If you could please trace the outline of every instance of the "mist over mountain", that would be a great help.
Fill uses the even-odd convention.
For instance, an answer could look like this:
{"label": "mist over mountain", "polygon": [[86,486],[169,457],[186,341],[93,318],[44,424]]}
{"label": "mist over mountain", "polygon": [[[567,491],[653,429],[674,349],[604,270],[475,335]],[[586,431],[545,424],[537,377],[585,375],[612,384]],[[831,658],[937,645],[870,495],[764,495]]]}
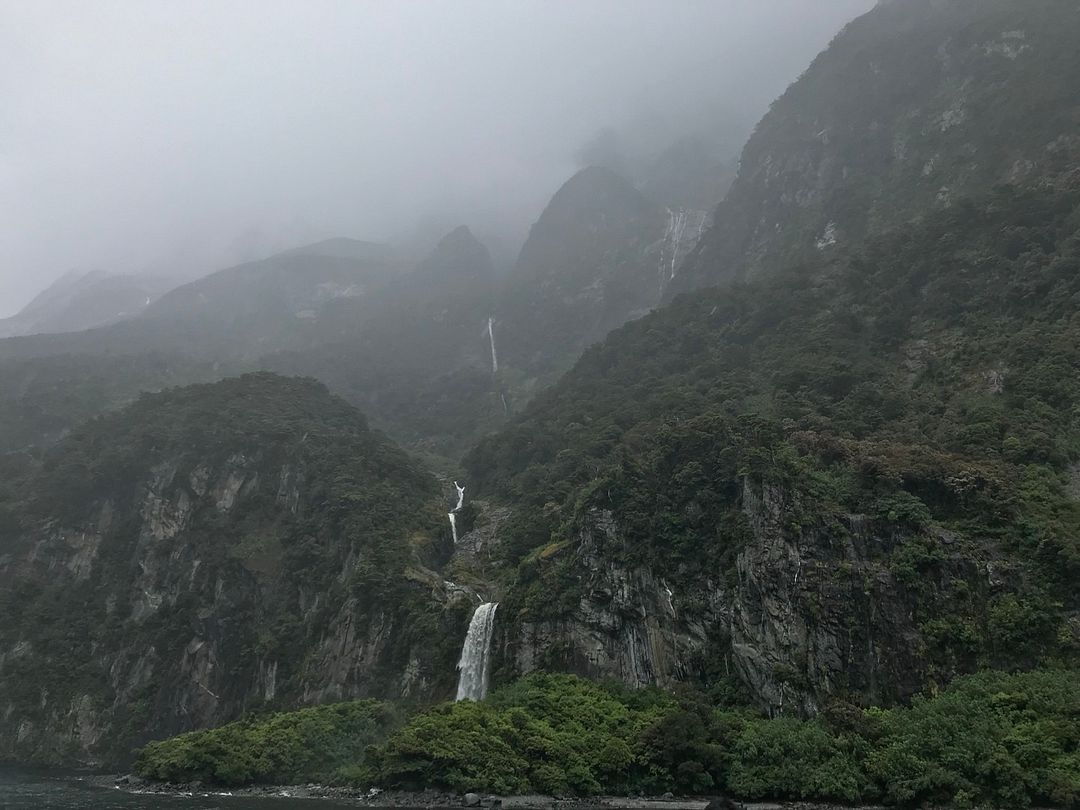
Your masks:
{"label": "mist over mountain", "polygon": [[84,274],[74,273],[66,274],[36,296],[22,310],[8,318],[0,319],[0,338],[45,333],[75,332],[104,325],[136,316],[151,304],[153,300],[176,285],[176,280],[151,276],[112,275],[102,271],[92,271]]}
{"label": "mist over mountain", "polygon": [[[402,80],[400,97],[363,96],[371,133],[344,126],[334,86],[300,104],[292,95],[308,73],[274,88],[283,107],[323,128],[274,132],[318,154],[224,199],[270,222],[290,209],[272,191],[286,187],[320,224],[308,239],[245,240],[250,256],[144,297],[141,275],[69,274],[0,326],[0,451],[0,761],[135,769],[117,787],[140,791],[288,791],[443,807],[554,806],[555,797],[690,796],[711,808],[761,800],[834,806],[1072,808],[1080,797],[1080,365],[1080,10],[1072,0],[890,0],[851,9],[757,110],[760,94],[829,20],[822,5],[696,4],[466,5],[460,17],[409,3],[363,14],[328,3],[283,33],[272,10],[227,52],[199,24],[171,34],[223,61],[221,92],[256,63],[246,49],[272,32],[283,48],[314,32],[327,53],[363,18],[382,72]],[[351,187],[363,167],[364,193],[311,197],[310,177]],[[238,219],[227,216],[206,231],[205,257]],[[138,233],[124,245],[130,258],[163,244]],[[28,230],[11,244],[58,258]],[[253,163],[289,154],[249,142]],[[519,59],[502,71],[481,61],[507,50]],[[380,113],[394,120],[399,142],[382,141]],[[257,100],[276,63],[247,86]],[[341,163],[336,138],[360,151]],[[124,19],[140,31],[155,10]]]}
{"label": "mist over mountain", "polygon": [[198,4],[198,12],[179,16],[165,4],[120,4],[94,9],[78,4],[5,3],[0,40],[0,84],[7,112],[0,134],[0,217],[7,225],[0,247],[0,318],[12,314],[70,267],[107,267],[118,273],[151,272],[187,280],[223,267],[261,259],[299,244],[343,236],[400,244],[421,241],[425,253],[450,229],[466,222],[501,262],[512,263],[529,227],[553,192],[579,166],[578,152],[599,131],[611,128],[630,157],[655,155],[686,136],[702,137],[729,161],[769,103],[845,22],[870,5],[870,0],[834,0],[811,8],[802,0],[676,4],[600,2],[556,5],[531,0],[510,6],[472,0],[440,8],[423,3],[357,4],[328,0],[303,8],[278,0],[254,13],[244,0]]}

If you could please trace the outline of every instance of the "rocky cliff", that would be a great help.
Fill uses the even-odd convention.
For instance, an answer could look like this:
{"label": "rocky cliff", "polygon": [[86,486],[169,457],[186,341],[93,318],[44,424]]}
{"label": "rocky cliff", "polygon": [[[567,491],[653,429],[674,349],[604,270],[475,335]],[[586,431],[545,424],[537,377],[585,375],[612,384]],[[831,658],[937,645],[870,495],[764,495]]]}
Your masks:
{"label": "rocky cliff", "polygon": [[453,690],[457,645],[472,605],[467,595],[453,593],[431,569],[448,554],[441,502],[435,482],[365,424],[357,413],[314,383],[261,375],[161,393],[78,430],[4,493],[0,531],[0,582],[5,622],[0,634],[0,754],[24,759],[96,761],[122,759],[134,743],[183,730],[220,724],[258,706],[292,706],[365,695],[412,699],[444,696]]}
{"label": "rocky cliff", "polygon": [[554,196],[532,229],[501,294],[498,309],[506,363],[535,377],[563,371],[582,350],[628,320],[642,316],[657,304],[682,259],[700,236],[706,224],[706,213],[682,207],[666,208],[648,199],[626,180],[609,169],[592,166],[573,176]]}
{"label": "rocky cliff", "polygon": [[[510,597],[497,644],[500,679],[552,668],[594,678],[613,678],[634,686],[712,685],[725,680],[740,687],[753,702],[771,714],[815,715],[838,698],[864,705],[889,705],[922,691],[930,683],[947,683],[966,662],[936,660],[920,627],[941,597],[962,584],[984,612],[992,600],[1021,588],[1022,573],[1006,555],[975,546],[939,527],[920,531],[856,514],[837,515],[833,525],[791,529],[797,494],[781,486],[744,481],[739,506],[751,529],[747,541],[728,567],[709,565],[701,576],[660,575],[652,566],[612,563],[628,540],[611,511],[592,511],[583,522],[574,544],[543,560],[549,586],[566,590],[569,577],[573,596],[554,617],[537,617],[535,611]],[[944,550],[916,583],[894,564],[894,552],[923,544]]]}
{"label": "rocky cliff", "polygon": [[1077,655],[1079,605],[1070,582],[1077,573],[1073,402],[1076,318],[1077,188],[1010,188],[948,210],[849,252],[745,285],[699,293],[616,331],[500,435],[480,443],[468,462],[481,489],[512,501],[520,514],[506,523],[503,556],[517,571],[502,613],[502,677],[546,666],[617,677],[631,683],[714,682],[734,676],[763,708],[815,713],[834,695],[869,704],[886,704],[980,666],[1023,667]]}
{"label": "rocky cliff", "polygon": [[1071,78],[1080,72],[1080,59],[1073,44],[1080,35],[1080,14],[1069,0],[1021,4],[1010,0],[898,0],[884,3],[850,24],[771,108],[743,150],[737,180],[715,214],[715,224],[670,289],[673,294],[798,263],[842,244],[857,244],[866,237],[988,191],[995,184],[1034,181],[1074,170],[1080,151],[1076,128],[1080,115],[1080,94]]}

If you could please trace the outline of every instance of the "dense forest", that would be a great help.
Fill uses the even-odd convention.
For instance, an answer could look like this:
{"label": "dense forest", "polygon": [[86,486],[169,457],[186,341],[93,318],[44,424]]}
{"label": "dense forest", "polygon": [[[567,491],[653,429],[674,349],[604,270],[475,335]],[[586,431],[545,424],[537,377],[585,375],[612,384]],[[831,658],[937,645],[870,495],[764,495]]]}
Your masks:
{"label": "dense forest", "polygon": [[299,782],[318,779],[339,783],[418,789],[437,787],[457,791],[575,795],[649,793],[709,794],[722,791],[744,799],[781,798],[849,802],[885,801],[889,804],[1024,807],[1046,802],[1071,807],[1080,799],[1075,750],[1080,737],[1080,683],[1074,671],[1049,670],[1017,675],[989,673],[959,679],[941,693],[896,710],[860,709],[838,700],[816,719],[764,718],[729,702],[732,696],[683,690],[675,695],[655,689],[634,691],[614,682],[595,683],[560,675],[534,675],[494,692],[485,702],[446,703],[411,717],[404,725],[387,720],[387,708],[366,703],[348,704],[257,718],[152,744],[141,752],[136,768],[143,777],[185,783],[198,779],[221,785]]}

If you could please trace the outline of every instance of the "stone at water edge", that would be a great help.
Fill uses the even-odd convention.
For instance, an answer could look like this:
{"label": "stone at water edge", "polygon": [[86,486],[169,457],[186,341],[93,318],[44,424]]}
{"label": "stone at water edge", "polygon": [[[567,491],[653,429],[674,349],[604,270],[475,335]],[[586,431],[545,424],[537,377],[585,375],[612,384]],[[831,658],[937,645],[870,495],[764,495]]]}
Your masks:
{"label": "stone at water edge", "polygon": [[463,806],[468,807],[475,807],[480,805],[481,801],[479,794],[469,792],[465,794],[463,798]]}
{"label": "stone at water edge", "polygon": [[712,800],[707,804],[705,810],[744,810],[744,805],[737,803],[726,797],[721,797]]}

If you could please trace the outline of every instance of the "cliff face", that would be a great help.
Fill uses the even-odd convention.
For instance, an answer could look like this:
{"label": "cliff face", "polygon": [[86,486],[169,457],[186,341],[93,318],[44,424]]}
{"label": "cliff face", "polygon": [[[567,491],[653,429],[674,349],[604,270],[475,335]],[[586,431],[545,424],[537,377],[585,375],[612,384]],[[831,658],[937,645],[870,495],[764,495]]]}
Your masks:
{"label": "cliff face", "polygon": [[1080,35],[1080,17],[1074,4],[1060,0],[1032,4],[1000,0],[906,0],[884,3],[849,25],[772,107],[744,149],[736,182],[715,213],[715,224],[670,288],[672,294],[780,268],[949,206],[964,197],[985,193],[996,184],[1034,181],[1073,170],[1080,149],[1075,127],[1080,117],[1080,95],[1071,79],[1080,69],[1075,43]]}
{"label": "cliff face", "polygon": [[1071,580],[1077,573],[1073,398],[1077,357],[1077,188],[1010,188],[954,208],[849,252],[736,288],[704,291],[616,331],[500,435],[481,443],[468,460],[475,479],[515,503],[520,515],[507,523],[505,555],[519,567],[504,609],[502,677],[547,666],[644,683],[740,681],[763,708],[814,713],[835,696],[885,705],[978,667],[1020,668],[1076,656],[1080,609]]}
{"label": "cliff face", "polygon": [[498,311],[506,362],[534,377],[563,371],[585,347],[632,318],[640,317],[658,304],[679,263],[705,230],[706,213],[685,208],[666,208],[648,199],[630,183],[609,169],[593,167],[580,171],[556,193],[532,229],[500,296]]}
{"label": "cliff face", "polygon": [[[740,683],[754,703],[770,713],[816,714],[838,696],[864,705],[888,705],[921,691],[930,680],[944,682],[954,675],[956,662],[943,665],[930,654],[920,624],[945,593],[962,583],[984,607],[993,596],[1017,588],[1021,574],[1005,557],[987,550],[977,551],[942,529],[913,530],[860,515],[841,515],[835,525],[791,530],[796,495],[782,486],[746,482],[742,485],[739,505],[751,528],[749,540],[735,557],[732,571],[716,564],[697,577],[661,576],[650,566],[612,563],[627,540],[611,512],[592,511],[578,535],[576,548],[563,551],[574,595],[557,618],[534,618],[527,609],[515,619],[505,610],[498,646],[499,676],[505,678],[541,669],[558,669],[596,678],[614,678],[634,686],[714,683],[724,678]],[[941,544],[947,550],[922,576],[918,588],[890,560],[899,547],[926,542]]]}
{"label": "cliff face", "polygon": [[0,566],[5,622],[0,634],[0,753],[26,759],[60,759],[98,762],[125,757],[131,746],[153,737],[220,724],[258,706],[292,706],[360,696],[419,698],[449,695],[455,680],[456,647],[472,604],[466,595],[452,593],[425,565],[444,556],[440,500],[434,482],[365,426],[361,417],[313,383],[260,376],[157,395],[72,435],[19,491],[25,500],[5,499]]}

